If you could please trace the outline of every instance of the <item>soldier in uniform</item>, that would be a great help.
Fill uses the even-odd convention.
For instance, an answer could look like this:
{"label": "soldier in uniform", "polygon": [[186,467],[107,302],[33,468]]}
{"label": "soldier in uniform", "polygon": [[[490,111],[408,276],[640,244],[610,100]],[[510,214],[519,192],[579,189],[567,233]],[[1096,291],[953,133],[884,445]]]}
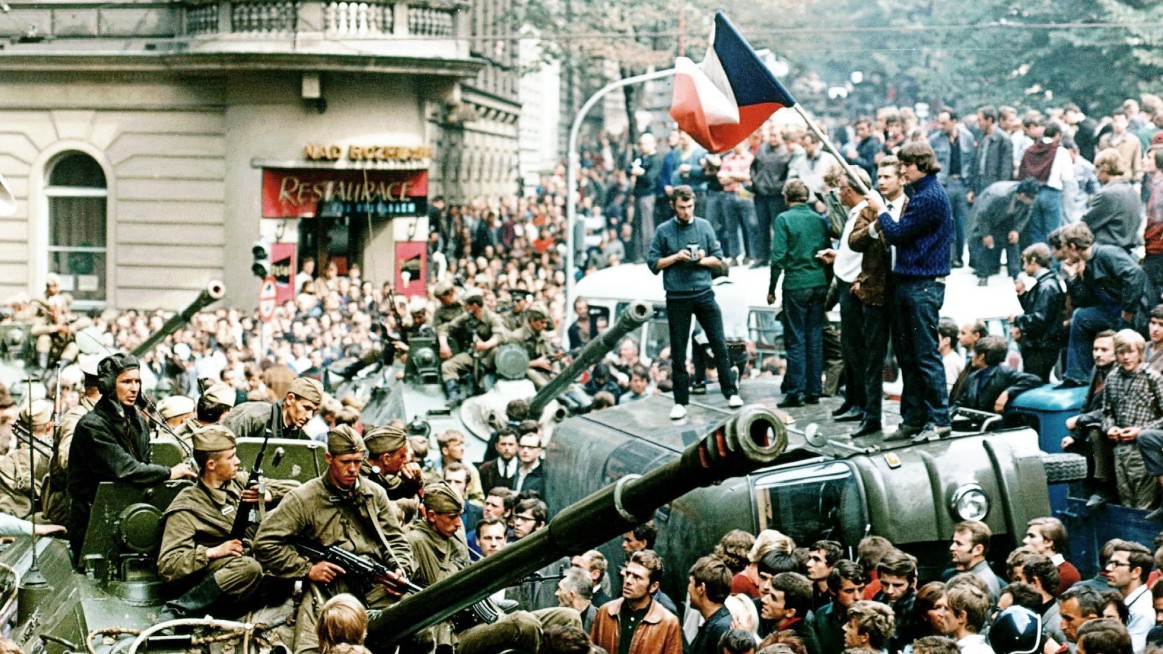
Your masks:
{"label": "soldier in uniform", "polygon": [[[468,550],[463,537],[461,517],[464,502],[452,487],[442,481],[425,485],[421,509],[422,519],[406,535],[416,559],[416,572],[413,580],[423,587],[442,580],[465,568],[470,562]],[[459,654],[490,654],[508,649],[537,652],[542,627],[574,625],[580,629],[581,615],[574,609],[557,607],[535,612],[518,611],[504,616],[491,625],[478,625],[455,634],[451,622],[447,621],[434,626],[431,636],[437,649],[452,648]],[[429,646],[429,643],[420,642],[413,645]],[[403,651],[412,651],[406,646]]]}
{"label": "soldier in uniform", "polygon": [[68,490],[70,502],[70,519],[68,529],[74,556],[79,558],[99,484],[104,481],[121,482],[142,486],[153,486],[170,479],[192,478],[196,476],[190,465],[184,462],[168,467],[150,463],[149,435],[145,421],[135,406],[142,388],[138,360],[130,354],[116,353],[101,360],[98,366],[98,388],[102,395],[93,410],[79,420],[69,449],[71,461],[84,461],[86,465],[72,466],[68,475]]}
{"label": "soldier in uniform", "polygon": [[510,291],[512,301],[512,305],[509,311],[503,317],[503,322],[507,330],[511,331],[515,331],[524,326],[526,319],[530,293],[526,289],[515,288]]}
{"label": "soldier in uniform", "polygon": [[[165,512],[163,537],[158,560],[158,571],[163,580],[172,584],[180,584],[187,590],[180,597],[167,603],[158,618],[159,622],[186,617],[197,617],[215,605],[227,604],[236,608],[258,591],[263,572],[261,565],[249,553],[248,544],[230,536],[240,503],[257,503],[258,489],[245,487],[248,477],[240,468],[235,436],[222,425],[208,425],[193,432],[194,458],[201,472],[197,483],[180,491]],[[276,502],[298,485],[295,481],[272,481],[267,484],[267,501]]]}
{"label": "soldier in uniform", "polygon": [[440,305],[436,309],[433,318],[433,328],[439,330],[441,326],[451,322],[466,310],[456,296],[455,288],[451,282],[442,282],[434,288],[434,295]]}
{"label": "soldier in uniform", "polygon": [[199,397],[196,404],[195,414],[173,430],[175,435],[183,442],[192,447],[194,432],[203,427],[220,422],[234,406],[237,396],[235,390],[227,384],[219,382],[212,385],[203,392]]}
{"label": "soldier in uniform", "polygon": [[546,335],[550,320],[550,314],[544,306],[534,304],[525,312],[527,319],[524,325],[507,335],[506,342],[519,344],[524,347],[529,358],[528,370],[526,376],[539,389],[545,386],[555,371],[552,358],[553,348]]}
{"label": "soldier in uniform", "polygon": [[74,340],[74,330],[91,324],[87,319],[75,324],[70,311],[71,297],[60,293],[60,278],[55,274],[48,274],[44,298],[32,301],[37,313],[37,319],[31,329],[31,334],[36,337],[37,366],[46,370],[53,361],[51,355],[55,353],[59,359],[67,363],[74,361],[79,353],[79,349]]}
{"label": "soldier in uniform", "polygon": [[165,422],[167,429],[159,427],[155,430],[154,438],[159,438],[178,428],[194,415],[196,406],[194,400],[184,395],[171,395],[157,403],[157,410]]}
{"label": "soldier in uniform", "polygon": [[364,466],[363,473],[367,478],[383,487],[389,499],[394,500],[417,497],[423,485],[423,473],[419,464],[412,461],[413,453],[408,441],[407,432],[400,420],[386,426],[373,428],[363,438],[368,451],[368,458]]}
{"label": "soldier in uniform", "polygon": [[302,430],[319,409],[323,401],[323,387],[319,381],[305,377],[297,377],[292,381],[282,402],[272,403],[254,401],[242,403],[229,412],[222,423],[239,438],[262,438],[269,432],[272,437],[306,440],[311,438]]}
{"label": "soldier in uniform", "polygon": [[[15,449],[0,457],[0,512],[26,519],[34,510],[30,494],[30,484],[36,497],[41,497],[50,459],[47,455],[52,442],[53,422],[53,403],[37,398],[30,403],[24,402],[18,417],[20,432]],[[23,432],[31,426],[31,437],[35,444],[30,447],[28,434]]]}
{"label": "soldier in uniform", "polygon": [[[439,348],[440,357],[444,360],[441,366],[443,384],[451,405],[460,402],[459,379],[473,370],[473,351],[478,358],[482,370],[491,364],[491,353],[507,333],[499,315],[485,308],[483,294],[479,289],[471,289],[464,296],[465,312],[438,328]],[[450,336],[459,346],[459,353],[454,355],[450,343]]]}
{"label": "soldier in uniform", "polygon": [[360,478],[360,472],[366,453],[363,439],[350,427],[342,425],[328,433],[326,459],[328,467],[325,473],[287,494],[278,507],[263,519],[254,542],[255,556],[268,574],[284,579],[308,581],[296,618],[295,653],[317,651],[315,628],[318,612],[328,597],[345,592],[355,594],[370,608],[383,608],[394,602],[400,591],[365,579],[350,578],[340,566],[324,561],[311,561],[296,549],[293,540],[300,537],[322,547],[336,546],[356,555],[378,562],[398,572],[391,581],[397,582],[413,572],[413,556],[387,495],[381,487]]}
{"label": "soldier in uniform", "polygon": [[101,358],[99,355],[80,355],[78,363],[84,378],[83,385],[84,391],[78,404],[67,411],[61,417],[54,434],[53,454],[49,466],[49,475],[42,506],[47,521],[57,524],[65,524],[69,521],[68,484],[68,474],[69,452],[77,424],[82,417],[91,412],[101,397],[97,379],[98,364]]}

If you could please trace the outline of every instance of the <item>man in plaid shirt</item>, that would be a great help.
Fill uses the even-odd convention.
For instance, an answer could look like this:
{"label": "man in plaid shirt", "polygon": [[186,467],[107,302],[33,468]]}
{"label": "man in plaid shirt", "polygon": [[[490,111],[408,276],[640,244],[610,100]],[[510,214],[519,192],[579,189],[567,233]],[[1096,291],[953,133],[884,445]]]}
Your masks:
{"label": "man in plaid shirt", "polygon": [[1141,448],[1148,448],[1162,436],[1158,430],[1163,429],[1163,376],[1144,364],[1145,339],[1134,330],[1124,329],[1115,334],[1116,366],[1109,376],[1104,391],[1103,428],[1108,437],[1115,442],[1115,470],[1120,502],[1125,506],[1142,509],[1151,508],[1156,502],[1159,486],[1149,474]]}

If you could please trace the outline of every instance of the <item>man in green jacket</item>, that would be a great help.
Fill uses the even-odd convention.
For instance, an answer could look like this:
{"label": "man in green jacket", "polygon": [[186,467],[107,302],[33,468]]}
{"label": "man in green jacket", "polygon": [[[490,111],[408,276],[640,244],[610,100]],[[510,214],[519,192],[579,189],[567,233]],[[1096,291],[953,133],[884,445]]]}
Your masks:
{"label": "man in green jacket", "polygon": [[830,248],[826,221],[807,205],[811,193],[803,181],[792,179],[785,184],[783,194],[789,209],[777,216],[773,229],[770,281],[767,302],[774,305],[777,285],[783,275],[781,320],[783,324],[787,364],[784,388],[785,395],[779,407],[794,407],[817,403],[822,391],[824,305],[828,284],[822,252]]}

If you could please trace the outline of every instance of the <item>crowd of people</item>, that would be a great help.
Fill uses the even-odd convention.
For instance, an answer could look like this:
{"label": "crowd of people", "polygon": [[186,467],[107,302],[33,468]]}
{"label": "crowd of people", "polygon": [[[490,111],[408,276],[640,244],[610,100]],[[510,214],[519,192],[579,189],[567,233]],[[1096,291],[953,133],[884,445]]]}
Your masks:
{"label": "crowd of people", "polygon": [[[439,347],[441,381],[452,403],[482,385],[488,351],[508,342],[525,344],[537,386],[605,326],[592,320],[582,298],[564,298],[565,277],[639,261],[665,277],[671,346],[655,361],[643,361],[633,338],[583,376],[597,409],[671,391],[680,421],[691,393],[705,392],[709,368],[731,406],[741,405],[710,280],[735,264],[770,268],[769,304],[780,300],[784,339],[782,408],[817,403],[824,390],[825,307],[839,303],[842,403],[833,417],[858,424],[853,434],[893,440],[947,435],[955,407],[1002,413],[1019,394],[1048,381],[1088,388],[1085,411],[1067,423],[1072,435],[1062,444],[1088,456],[1092,506],[1111,501],[1142,509],[1157,507],[1163,480],[1163,200],[1163,101],[1148,95],[1095,122],[1072,105],[1043,113],[985,106],[963,117],[943,106],[927,125],[909,108],[889,108],[829,130],[847,169],[813,130],[774,122],[724,155],[709,154],[681,132],[642,135],[633,146],[604,135],[584,145],[573,239],[578,270],[566,270],[565,171],[545,176],[532,196],[430,203],[430,295],[408,300],[350,268],[304,259],[292,301],[277,307],[265,342],[255,316],[231,307],[204,311],[140,360],[123,354],[161,328],[162,312],[107,312],[78,322],[54,278],[38,300],[15,299],[7,320],[34,322],[35,363],[73,362],[53,378],[60,405],[42,399],[7,408],[7,430],[19,419],[53,455],[31,461],[26,448],[14,448],[0,463],[37,480],[43,514],[37,534],[68,533],[78,554],[98,482],[115,480],[146,485],[172,479],[195,480],[172,509],[158,563],[160,576],[180,589],[163,617],[180,617],[269,597],[263,578],[307,579],[328,590],[295,606],[297,637],[328,652],[328,601],[351,594],[374,644],[378,613],[402,593],[403,577],[429,585],[544,528],[551,516],[542,498],[544,440],[538,422],[514,404],[480,467],[465,459],[465,435],[455,431],[419,438],[405,424],[363,425],[359,399],[330,397],[319,381],[335,362],[406,358],[409,337],[429,328]],[[779,533],[733,533],[689,570],[685,603],[658,592],[665,567],[648,525],[625,535],[626,560],[613,565],[598,551],[581,552],[491,599],[510,610],[493,626],[445,622],[412,645],[484,652],[541,639],[542,652],[830,653],[836,651],[976,652],[1027,636],[1020,607],[1038,617],[1037,647],[1045,652],[1146,652],[1153,617],[1152,552],[1140,544],[1114,540],[1104,548],[1101,577],[1081,582],[1065,560],[1062,525],[1050,518],[1031,522],[1024,546],[1009,556],[999,580],[985,562],[991,536],[983,523],[961,522],[952,535],[953,572],[921,585],[914,558],[871,538],[852,561],[830,540],[800,547]],[[266,434],[326,442],[328,470],[308,484],[273,484],[262,497],[240,479],[234,439]],[[979,321],[958,325],[940,317],[946,275],[967,264],[984,285],[1004,264],[1024,310],[1001,336]],[[339,563],[306,557],[292,539],[307,534],[323,547],[340,546],[394,569],[372,588],[343,577]],[[903,377],[900,426],[889,432],[883,417],[882,371],[890,346]],[[179,439],[198,465],[155,466],[148,455],[150,438]],[[270,502],[251,542],[238,537],[222,516]],[[155,383],[161,426],[136,408],[144,380]],[[33,505],[14,488],[2,507],[8,516],[27,517]],[[692,317],[708,342],[686,363]],[[612,600],[606,575],[621,567],[622,597]],[[78,356],[81,332],[107,353]],[[0,532],[31,533],[31,523],[0,520]],[[559,339],[571,309],[577,318]]]}

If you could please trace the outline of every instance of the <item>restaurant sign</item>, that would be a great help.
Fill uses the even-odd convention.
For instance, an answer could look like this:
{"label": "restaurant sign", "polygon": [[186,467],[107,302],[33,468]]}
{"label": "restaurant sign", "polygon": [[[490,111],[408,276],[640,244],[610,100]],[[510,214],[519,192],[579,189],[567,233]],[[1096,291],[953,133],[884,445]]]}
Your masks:
{"label": "restaurant sign", "polygon": [[368,215],[380,218],[423,215],[427,212],[428,171],[285,169],[263,169],[263,218],[298,218],[358,216]]}

